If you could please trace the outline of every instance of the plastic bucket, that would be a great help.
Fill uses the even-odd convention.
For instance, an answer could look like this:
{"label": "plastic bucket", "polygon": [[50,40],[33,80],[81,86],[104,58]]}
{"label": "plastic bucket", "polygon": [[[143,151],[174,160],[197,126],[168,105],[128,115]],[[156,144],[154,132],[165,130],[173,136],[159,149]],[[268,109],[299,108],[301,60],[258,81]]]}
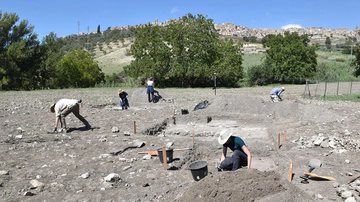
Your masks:
{"label": "plastic bucket", "polygon": [[195,161],[189,165],[189,168],[191,171],[192,176],[195,181],[199,181],[200,180],[206,176],[207,176],[208,172],[208,165],[206,161]]}
{"label": "plastic bucket", "polygon": [[[166,153],[167,163],[169,163],[173,161],[173,149],[167,148],[166,149]],[[163,152],[162,148],[161,148],[157,150],[159,158],[161,163],[163,163]]]}

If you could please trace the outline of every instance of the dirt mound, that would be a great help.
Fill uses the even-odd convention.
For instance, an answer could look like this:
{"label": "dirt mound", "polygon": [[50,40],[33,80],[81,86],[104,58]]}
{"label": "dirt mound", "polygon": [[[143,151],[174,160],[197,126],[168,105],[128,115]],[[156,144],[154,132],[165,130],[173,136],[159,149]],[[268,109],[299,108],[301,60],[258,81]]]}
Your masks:
{"label": "dirt mound", "polygon": [[[273,201],[279,199],[282,201],[311,201],[311,198],[283,180],[274,171],[266,172],[262,172],[255,170],[240,170],[236,172],[223,172],[218,174],[216,173],[206,177],[187,190],[178,201],[256,201]],[[293,197],[299,195],[302,197]]]}

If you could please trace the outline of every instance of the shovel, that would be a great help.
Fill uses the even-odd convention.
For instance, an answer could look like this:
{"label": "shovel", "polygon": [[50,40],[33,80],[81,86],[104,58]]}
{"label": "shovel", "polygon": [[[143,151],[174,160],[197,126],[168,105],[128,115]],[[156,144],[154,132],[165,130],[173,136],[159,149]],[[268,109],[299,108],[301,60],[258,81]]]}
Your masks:
{"label": "shovel", "polygon": [[124,152],[129,149],[140,148],[144,146],[145,144],[145,142],[137,140],[135,140],[132,145],[119,150],[113,151],[109,153],[113,155],[118,155]]}
{"label": "shovel", "polygon": [[[155,150],[150,150],[152,151],[148,151],[138,152],[138,154],[147,154],[153,156],[158,156],[158,152]],[[191,148],[182,148],[178,149],[173,149],[173,151],[178,151],[191,150]]]}

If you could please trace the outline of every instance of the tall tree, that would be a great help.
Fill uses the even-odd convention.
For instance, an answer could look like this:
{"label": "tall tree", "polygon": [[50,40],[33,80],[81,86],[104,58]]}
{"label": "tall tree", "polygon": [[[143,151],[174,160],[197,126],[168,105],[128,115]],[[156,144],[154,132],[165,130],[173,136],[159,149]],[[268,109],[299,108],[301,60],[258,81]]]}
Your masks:
{"label": "tall tree", "polygon": [[355,67],[354,76],[358,77],[360,74],[360,43],[357,43],[357,44],[354,51],[355,57],[355,58],[352,63],[353,66]]}
{"label": "tall tree", "polygon": [[223,85],[228,85],[235,84],[238,79],[242,76],[242,69],[241,65],[242,61],[241,53],[238,45],[234,45],[233,42],[223,42],[216,31],[212,20],[208,19],[201,15],[195,15],[189,14],[179,19],[171,21],[167,26],[150,25],[150,24],[141,26],[134,30],[136,40],[132,46],[131,51],[135,59],[129,66],[125,67],[125,73],[133,77],[143,77],[154,76],[160,85],[173,86],[207,86],[212,85],[212,78],[214,73],[216,73],[228,76],[227,79],[233,79],[223,83]]}
{"label": "tall tree", "polygon": [[269,35],[264,41],[265,47],[269,48],[266,52],[265,65],[267,68],[271,68],[273,73],[273,77],[276,81],[285,83],[300,79],[305,79],[313,76],[316,71],[317,60],[316,59],[315,47],[309,46],[308,44],[309,40],[307,35],[299,36],[296,32],[292,33],[286,32],[284,35]]}
{"label": "tall tree", "polygon": [[37,35],[33,32],[33,27],[29,25],[28,21],[24,20],[19,22],[19,17],[13,13],[0,13],[0,88],[5,90],[14,89],[32,89],[38,86],[37,80],[38,74],[37,69],[40,64],[40,50],[39,43],[37,39]]}
{"label": "tall tree", "polygon": [[97,33],[100,34],[101,34],[100,25],[98,25],[97,28]]}

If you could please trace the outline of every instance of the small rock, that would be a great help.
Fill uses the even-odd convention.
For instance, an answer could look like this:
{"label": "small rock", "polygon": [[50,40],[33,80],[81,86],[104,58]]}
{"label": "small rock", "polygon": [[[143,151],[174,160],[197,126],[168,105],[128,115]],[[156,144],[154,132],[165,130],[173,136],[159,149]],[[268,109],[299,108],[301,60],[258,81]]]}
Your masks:
{"label": "small rock", "polygon": [[143,187],[149,187],[150,186],[149,183],[146,183],[141,186]]}
{"label": "small rock", "polygon": [[36,179],[40,179],[41,177],[42,176],[38,175],[37,174]]}
{"label": "small rock", "polygon": [[350,162],[351,161],[347,159],[346,158],[345,163],[349,164]]}
{"label": "small rock", "polygon": [[83,174],[80,176],[80,177],[84,179],[85,179],[89,178],[90,174],[87,172]]}
{"label": "small rock", "polygon": [[120,157],[119,160],[120,161],[125,162],[126,160],[126,158],[124,158]]}
{"label": "small rock", "polygon": [[316,194],[316,198],[320,199],[321,200],[325,198],[320,194]]}
{"label": "small rock", "polygon": [[131,135],[129,131],[124,131],[124,136],[130,136]]}
{"label": "small rock", "polygon": [[343,202],[356,202],[355,198],[354,197],[350,197],[348,198]]}
{"label": "small rock", "polygon": [[336,188],[340,186],[341,185],[337,182],[334,182],[333,185],[334,188]]}
{"label": "small rock", "polygon": [[34,196],[35,194],[29,191],[25,191],[27,192],[24,192],[24,196]]}
{"label": "small rock", "polygon": [[350,172],[347,172],[346,175],[348,176],[352,176],[354,175]]}
{"label": "small rock", "polygon": [[80,193],[84,191],[83,190],[80,190],[76,191],[76,193]]}
{"label": "small rock", "polygon": [[30,188],[35,189],[39,187],[43,187],[44,185],[45,184],[37,180],[32,180],[31,179],[30,184],[33,186]]}
{"label": "small rock", "polygon": [[126,166],[121,170],[125,171],[131,168],[133,166],[128,165],[130,166]]}
{"label": "small rock", "polygon": [[113,128],[112,126],[111,132],[114,133],[118,133],[119,132],[119,128],[115,126]]}
{"label": "small rock", "polygon": [[352,192],[350,191],[345,191],[341,193],[341,197],[344,199],[346,199],[350,197],[352,197]]}
{"label": "small rock", "polygon": [[173,146],[174,143],[173,142],[169,142],[166,144],[166,148],[171,148],[169,147]]}
{"label": "small rock", "polygon": [[329,141],[325,140],[321,142],[320,147],[324,148],[328,148],[329,146]]}
{"label": "small rock", "polygon": [[22,139],[23,137],[23,135],[17,135],[16,134],[15,139]]}
{"label": "small rock", "polygon": [[103,179],[107,182],[115,182],[120,180],[120,178],[119,174],[115,173],[112,173],[110,174]]}
{"label": "small rock", "polygon": [[152,156],[148,154],[142,157],[143,160],[148,160],[152,158]]}
{"label": "small rock", "polygon": [[0,176],[5,175],[9,175],[9,171],[1,170],[0,172]]}

